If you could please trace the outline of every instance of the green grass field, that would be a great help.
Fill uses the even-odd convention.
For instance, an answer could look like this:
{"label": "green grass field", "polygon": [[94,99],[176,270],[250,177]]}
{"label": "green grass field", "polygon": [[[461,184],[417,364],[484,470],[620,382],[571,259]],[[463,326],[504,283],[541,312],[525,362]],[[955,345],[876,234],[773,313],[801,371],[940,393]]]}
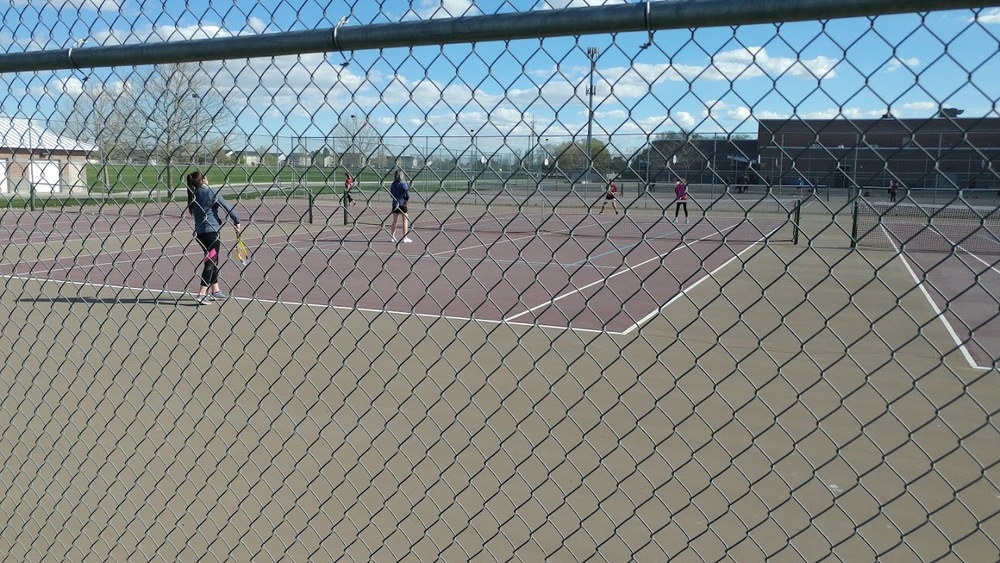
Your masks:
{"label": "green grass field", "polygon": [[[345,169],[312,167],[307,169],[286,167],[251,167],[227,164],[204,166],[188,165],[171,167],[171,186],[167,186],[166,167],[159,165],[107,165],[106,169],[100,165],[88,164],[86,171],[88,186],[93,194],[132,194],[183,189],[185,175],[194,170],[204,170],[210,185],[220,187],[228,185],[235,186],[257,185],[263,189],[267,186],[278,185],[285,186],[308,185],[314,195],[318,195],[342,192]],[[427,193],[443,190],[467,190],[470,186],[469,176],[461,170],[451,169],[447,171],[421,170],[406,174],[412,191]],[[528,189],[537,182],[526,175],[501,178],[495,174],[484,174],[475,180],[475,185],[482,189],[497,190],[506,183],[509,188]],[[386,171],[384,176],[369,168],[356,178],[359,189],[369,191],[388,185],[392,179],[392,171]]]}
{"label": "green grass field", "polygon": [[[172,167],[171,176],[172,189],[184,187],[184,178],[190,172],[196,170],[204,171],[211,185],[292,183],[298,181],[339,183],[343,177],[343,169],[330,169],[312,168],[305,170],[286,167],[279,168],[259,166],[251,167],[232,165],[213,165],[207,166],[188,165]],[[86,170],[88,185],[93,192],[106,193],[125,193],[135,191],[149,191],[170,189],[166,184],[167,180],[166,167],[159,165],[107,165],[106,169],[100,165],[88,164]]]}

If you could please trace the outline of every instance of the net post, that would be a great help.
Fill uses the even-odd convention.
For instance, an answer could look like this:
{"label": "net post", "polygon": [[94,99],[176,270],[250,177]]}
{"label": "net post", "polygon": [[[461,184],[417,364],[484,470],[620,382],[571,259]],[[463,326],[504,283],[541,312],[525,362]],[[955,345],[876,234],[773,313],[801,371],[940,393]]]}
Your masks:
{"label": "net post", "polygon": [[314,204],[315,196],[310,188],[307,182],[306,187],[307,195],[308,217],[308,223],[313,225],[314,221]]}
{"label": "net post", "polygon": [[801,210],[802,200],[800,199],[796,201],[793,213],[793,240],[792,238],[793,245],[798,245],[800,236]]}
{"label": "net post", "polygon": [[854,198],[853,202],[852,213],[851,240],[851,244],[850,246],[852,250],[857,248],[858,240],[858,231],[859,207],[858,198]]}

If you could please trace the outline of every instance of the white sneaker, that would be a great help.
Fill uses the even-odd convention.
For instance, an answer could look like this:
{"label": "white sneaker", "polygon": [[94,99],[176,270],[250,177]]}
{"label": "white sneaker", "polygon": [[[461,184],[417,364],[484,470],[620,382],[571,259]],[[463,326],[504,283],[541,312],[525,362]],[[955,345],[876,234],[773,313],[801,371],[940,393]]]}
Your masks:
{"label": "white sneaker", "polygon": [[404,237],[402,240],[403,243],[411,243],[412,241],[413,240],[407,237]]}
{"label": "white sneaker", "polygon": [[198,295],[195,299],[197,305],[201,306],[204,305],[209,305],[212,299],[209,295]]}
{"label": "white sneaker", "polygon": [[677,218],[674,218],[672,222],[675,224],[677,223]]}
{"label": "white sneaker", "polygon": [[397,241],[397,239],[393,236],[392,235],[391,240],[394,243],[398,242]]}
{"label": "white sneaker", "polygon": [[685,224],[688,224],[689,222],[689,218],[685,218]]}

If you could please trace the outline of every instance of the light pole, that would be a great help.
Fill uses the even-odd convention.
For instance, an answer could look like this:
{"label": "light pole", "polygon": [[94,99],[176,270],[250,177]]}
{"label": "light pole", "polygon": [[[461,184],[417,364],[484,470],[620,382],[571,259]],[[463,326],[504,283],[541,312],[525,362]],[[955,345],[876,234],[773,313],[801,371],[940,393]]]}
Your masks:
{"label": "light pole", "polygon": [[350,150],[351,154],[355,156],[355,166],[357,167],[359,159],[355,154],[356,147],[355,147],[357,128],[357,119],[355,114],[351,114],[350,117],[352,120],[351,139]]}
{"label": "light pole", "polygon": [[588,117],[587,140],[587,162],[588,166],[587,170],[586,181],[589,184],[593,167],[592,138],[592,128],[594,117],[593,100],[595,91],[594,84],[594,73],[599,52],[599,48],[591,47],[587,49],[587,55],[590,60],[591,65],[590,67],[589,86],[587,90],[588,98]]}
{"label": "light pole", "polygon": [[474,191],[475,187],[475,181],[477,174],[478,163],[476,141],[475,134],[475,130],[470,128],[469,131],[471,140],[472,154],[472,167],[473,179],[471,183],[471,187]]}

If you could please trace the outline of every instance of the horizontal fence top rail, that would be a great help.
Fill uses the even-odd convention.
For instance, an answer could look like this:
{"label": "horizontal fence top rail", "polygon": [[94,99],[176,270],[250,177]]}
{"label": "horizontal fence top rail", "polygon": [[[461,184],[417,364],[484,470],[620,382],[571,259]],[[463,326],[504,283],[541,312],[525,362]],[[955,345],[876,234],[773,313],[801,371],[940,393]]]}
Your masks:
{"label": "horizontal fence top rail", "polygon": [[620,32],[657,30],[829,19],[942,10],[984,8],[984,3],[965,0],[912,0],[908,2],[889,0],[868,0],[853,2],[834,0],[692,0],[683,2],[666,1],[426,20],[354,26],[222,38],[25,52],[0,55],[0,73],[186,62],[379,49],[594,34],[605,34],[610,29]]}

